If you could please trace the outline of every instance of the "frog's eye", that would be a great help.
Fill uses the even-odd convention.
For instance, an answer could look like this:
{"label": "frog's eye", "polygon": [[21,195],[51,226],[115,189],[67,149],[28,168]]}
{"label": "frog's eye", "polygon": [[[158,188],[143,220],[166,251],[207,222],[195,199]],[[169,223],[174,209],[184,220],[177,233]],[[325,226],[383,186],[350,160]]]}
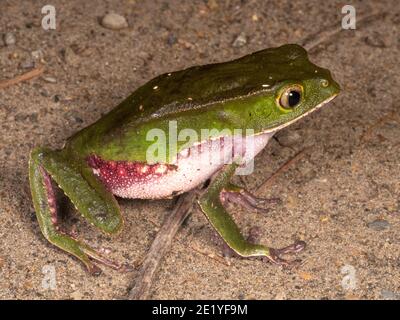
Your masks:
{"label": "frog's eye", "polygon": [[296,106],[301,102],[302,96],[302,90],[301,86],[297,85],[295,85],[285,89],[282,93],[279,99],[279,102],[280,106],[286,109],[290,109],[295,107]]}

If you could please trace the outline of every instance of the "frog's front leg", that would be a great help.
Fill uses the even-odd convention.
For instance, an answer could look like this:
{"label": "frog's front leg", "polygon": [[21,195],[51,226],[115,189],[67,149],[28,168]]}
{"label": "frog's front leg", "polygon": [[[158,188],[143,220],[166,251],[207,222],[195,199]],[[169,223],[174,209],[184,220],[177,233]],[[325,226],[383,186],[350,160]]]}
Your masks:
{"label": "frog's front leg", "polygon": [[123,222],[118,205],[114,197],[97,179],[84,163],[77,163],[60,152],[37,147],[30,155],[29,168],[29,175],[34,206],[41,231],[48,241],[60,248],[72,254],[81,260],[92,274],[98,274],[102,271],[90,260],[92,259],[116,269],[124,270],[125,266],[111,261],[86,244],[76,239],[76,237],[63,231],[58,224],[56,199],[51,181],[52,178],[70,199],[82,216],[92,224],[107,234],[115,234],[122,228]]}
{"label": "frog's front leg", "polygon": [[251,210],[262,213],[266,213],[270,210],[267,206],[281,203],[281,198],[274,198],[266,199],[257,197],[245,189],[241,187],[229,182],[223,189],[220,194],[221,199],[223,203],[230,202],[238,204],[244,207],[249,210]]}
{"label": "frog's front leg", "polygon": [[225,209],[221,200],[221,196],[226,188],[231,190],[230,180],[234,174],[237,167],[236,163],[224,167],[212,181],[205,192],[199,200],[199,204],[202,210],[218,233],[231,249],[241,256],[246,257],[252,257],[257,256],[266,257],[274,263],[285,266],[292,263],[280,257],[284,254],[299,252],[305,248],[305,243],[301,241],[297,241],[291,245],[281,249],[270,248],[264,245],[250,243],[244,238],[235,222]]}

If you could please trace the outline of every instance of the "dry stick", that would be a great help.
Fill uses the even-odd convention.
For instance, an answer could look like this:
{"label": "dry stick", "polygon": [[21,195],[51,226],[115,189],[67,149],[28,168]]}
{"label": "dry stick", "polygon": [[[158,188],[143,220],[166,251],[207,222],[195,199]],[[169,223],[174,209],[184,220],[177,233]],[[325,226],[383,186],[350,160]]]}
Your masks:
{"label": "dry stick", "polygon": [[2,89],[19,83],[24,81],[29,80],[40,75],[44,72],[45,67],[42,65],[25,73],[14,78],[8,80],[4,80],[0,81],[0,89]]}
{"label": "dry stick", "polygon": [[[194,190],[185,195],[181,196],[175,209],[167,218],[157,235],[142,265],[134,286],[131,290],[128,297],[130,299],[146,299],[149,295],[152,279],[159,263],[168,249],[173,239],[181,224],[190,213],[196,193]],[[302,42],[303,46],[308,50],[312,49],[340,32],[342,28],[335,25],[317,34],[307,38]],[[258,190],[272,183],[278,176],[289,168],[293,164],[302,158],[306,150],[305,148],[293,158],[287,162],[267,180],[260,185],[257,189]],[[384,13],[375,13],[359,17],[356,24],[363,23],[377,19],[386,15],[385,11]]]}
{"label": "dry stick", "polygon": [[[228,267],[230,266],[230,262],[229,262],[222,257],[221,256],[212,254],[192,245],[189,245],[189,248],[198,253],[220,264]],[[181,244],[183,245],[182,241]]]}
{"label": "dry stick", "polygon": [[128,299],[133,300],[141,300],[148,299],[153,277],[161,260],[169,248],[176,233],[185,219],[187,218],[190,213],[194,203],[195,198],[198,193],[196,189],[180,196],[176,205],[172,212],[167,216],[163,224],[157,234],[150,248],[148,253],[141,266],[133,288],[129,291]]}
{"label": "dry stick", "polygon": [[255,191],[257,192],[264,187],[272,185],[273,183],[281,174],[289,169],[289,167],[296,163],[303,158],[305,154],[310,148],[305,148],[299,152],[292,158],[286,162],[273,174],[266,180],[257,187]]}
{"label": "dry stick", "polygon": [[372,135],[374,131],[382,126],[387,122],[390,120],[400,122],[400,118],[396,112],[397,111],[393,111],[381,118],[366,130],[362,135],[360,139],[361,142],[364,142],[370,140]]}
{"label": "dry stick", "polygon": [[[340,24],[336,24],[329,27],[322,31],[305,38],[301,43],[304,48],[309,51],[315,48],[322,43],[341,32],[343,29]],[[385,17],[389,13],[385,12],[373,12],[373,13],[361,15],[356,19],[357,26]]]}
{"label": "dry stick", "polygon": [[[230,263],[226,261],[223,257],[216,255],[213,254],[200,249],[199,248],[194,246],[193,243],[189,244],[185,243],[180,235],[178,233],[177,237],[177,241],[182,247],[189,248],[198,253],[206,257],[211,259],[216,262],[217,262],[226,266],[230,266]],[[157,232],[160,230],[161,226],[157,223],[153,221],[150,219],[147,220],[155,227]],[[142,260],[138,263],[135,265],[140,266],[143,262],[145,257],[144,256]]]}

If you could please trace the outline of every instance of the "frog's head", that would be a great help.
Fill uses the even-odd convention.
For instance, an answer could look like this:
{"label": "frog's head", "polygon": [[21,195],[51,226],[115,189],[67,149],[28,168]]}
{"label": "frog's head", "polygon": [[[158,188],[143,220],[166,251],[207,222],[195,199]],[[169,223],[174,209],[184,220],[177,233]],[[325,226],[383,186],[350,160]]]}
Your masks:
{"label": "frog's head", "polygon": [[300,45],[291,44],[276,48],[260,51],[249,56],[247,63],[251,63],[257,61],[258,69],[257,73],[253,73],[254,77],[252,82],[262,88],[253,103],[249,103],[252,113],[257,116],[251,118],[254,126],[264,132],[274,132],[305,116],[311,112],[319,108],[337,96],[340,90],[339,84],[333,80],[329,70],[317,66],[309,61],[305,48],[304,50]]}

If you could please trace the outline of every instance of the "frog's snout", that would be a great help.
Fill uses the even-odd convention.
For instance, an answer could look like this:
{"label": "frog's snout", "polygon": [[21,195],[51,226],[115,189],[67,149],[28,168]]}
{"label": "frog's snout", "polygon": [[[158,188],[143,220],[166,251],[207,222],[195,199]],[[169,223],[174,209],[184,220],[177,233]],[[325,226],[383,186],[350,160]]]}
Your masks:
{"label": "frog's snout", "polygon": [[329,95],[334,96],[340,93],[340,86],[332,77],[330,72],[328,72],[328,75],[320,80],[320,85],[322,90],[324,91],[328,91],[329,93]]}

